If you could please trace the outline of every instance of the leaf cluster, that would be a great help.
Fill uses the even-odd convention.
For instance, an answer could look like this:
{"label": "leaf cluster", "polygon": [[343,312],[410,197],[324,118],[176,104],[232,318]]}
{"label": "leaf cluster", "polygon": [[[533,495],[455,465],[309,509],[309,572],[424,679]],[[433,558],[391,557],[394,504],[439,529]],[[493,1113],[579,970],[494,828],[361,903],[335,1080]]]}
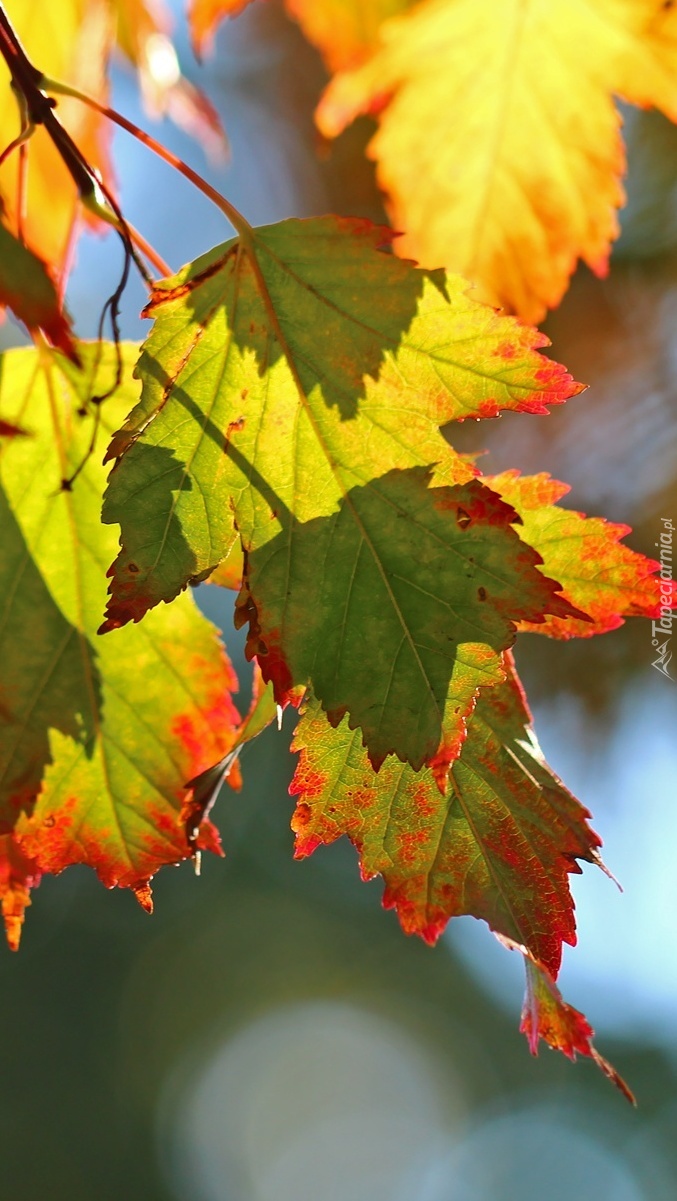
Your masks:
{"label": "leaf cluster", "polygon": [[[379,112],[372,150],[399,237],[364,220],[331,216],[254,228],[185,165],[174,162],[230,217],[236,235],[172,275],[124,218],[108,185],[106,117],[131,125],[107,108],[106,64],[116,45],[136,67],[146,94],[212,139],[220,137],[209,103],[176,72],[169,83],[154,75],[153,46],[174,54],[167,30],[140,0],[67,1],[57,38],[48,17],[28,30],[28,4],[0,8],[0,48],[21,101],[19,130],[0,108],[8,152],[1,157],[0,298],[35,336],[36,348],[5,353],[0,378],[0,606],[0,892],[10,946],[18,946],[24,909],[42,874],[86,862],[107,886],[129,886],[147,909],[156,870],[221,846],[208,815],[223,781],[239,786],[238,752],[287,706],[297,707],[294,833],[298,859],[345,834],[355,844],[364,878],[380,875],[404,930],[434,943],[452,916],[472,913],[526,957],[528,988],[522,1024],[534,1051],[540,1036],[569,1055],[588,1054],[625,1090],[591,1043],[591,1028],[556,990],[563,943],[576,942],[569,877],[583,861],[603,867],[589,814],[548,767],[539,748],[511,650],[520,631],[561,639],[605,633],[631,615],[659,619],[674,595],[652,562],[621,543],[628,530],[559,506],[567,487],[545,476],[487,475],[453,447],[455,422],[490,419],[507,410],[540,416],[582,390],[565,369],[542,353],[548,340],[529,324],[559,301],[578,256],[602,272],[614,233],[622,155],[612,92],[677,113],[672,71],[677,16],[652,0],[489,4],[457,0],[288,1],[286,7],[323,54],[332,77],[318,110],[318,126],[332,137],[359,111]],[[78,343],[61,302],[68,249],[81,214],[117,229],[126,252],[125,275],[109,301],[113,342]],[[185,590],[207,579],[235,591],[235,618],[255,669],[254,702],[243,718],[231,699],[238,683],[216,634]],[[122,286],[134,262],[149,280],[150,335],[141,348],[119,345],[116,321]],[[242,0],[194,0],[191,17],[195,47],[207,48],[217,21],[247,6]],[[63,124],[34,129],[56,95]],[[13,40],[14,23],[25,36],[39,72]],[[92,450],[106,439],[104,465]]]}

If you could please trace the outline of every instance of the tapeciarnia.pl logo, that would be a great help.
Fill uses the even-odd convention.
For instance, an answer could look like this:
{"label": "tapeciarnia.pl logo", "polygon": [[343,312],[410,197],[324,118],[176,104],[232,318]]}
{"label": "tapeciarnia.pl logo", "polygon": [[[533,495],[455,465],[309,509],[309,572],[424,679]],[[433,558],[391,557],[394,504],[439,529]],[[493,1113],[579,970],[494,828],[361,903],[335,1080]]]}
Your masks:
{"label": "tapeciarnia.pl logo", "polygon": [[673,540],[674,528],[671,518],[661,518],[663,528],[656,546],[659,550],[660,572],[660,593],[661,603],[659,620],[652,622],[652,644],[657,656],[651,665],[668,678],[673,678],[669,670],[672,654],[670,647],[673,619],[672,595],[673,557]]}

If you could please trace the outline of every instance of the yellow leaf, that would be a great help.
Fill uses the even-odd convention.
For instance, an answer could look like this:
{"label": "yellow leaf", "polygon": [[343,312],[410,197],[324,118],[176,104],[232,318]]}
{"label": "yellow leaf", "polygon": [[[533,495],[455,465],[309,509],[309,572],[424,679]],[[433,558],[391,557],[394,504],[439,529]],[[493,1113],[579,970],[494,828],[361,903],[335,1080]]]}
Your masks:
{"label": "yellow leaf", "polygon": [[[32,62],[43,75],[65,82],[104,101],[106,97],[105,63],[110,45],[111,26],[108,0],[59,0],[55,4],[42,0],[14,0],[8,15]],[[64,266],[79,205],[76,187],[44,129],[38,128],[30,139],[23,228],[27,241],[38,256],[60,271]],[[107,122],[75,99],[60,98],[58,106],[58,116],[90,164],[109,178]],[[9,85],[9,73],[4,63],[0,61],[0,152],[16,137],[20,129],[19,109]],[[7,224],[16,233],[19,192],[19,154],[14,150],[0,169],[0,194],[5,201]]]}
{"label": "yellow leaf", "polygon": [[[413,0],[285,0],[285,6],[290,16],[297,20],[307,40],[317,47],[332,72],[355,67],[377,46],[379,28],[383,21],[401,12],[411,4]],[[192,0],[189,6],[189,21],[195,50],[198,57],[212,41],[216,27],[225,17],[238,15],[252,0]]]}
{"label": "yellow leaf", "polygon": [[444,266],[462,273],[477,285],[481,296],[535,322],[560,301],[579,257],[600,275],[606,272],[610,244],[618,231],[616,210],[624,198],[620,182],[625,160],[614,94],[639,105],[655,105],[677,120],[677,7],[658,0],[431,0],[425,0],[412,11],[389,22],[382,28],[380,48],[362,68],[336,76],[318,109],[318,124],[325,135],[334,136],[360,112],[383,110],[369,153],[378,161],[379,182],[389,196],[392,224],[406,232],[396,250],[428,267]]}

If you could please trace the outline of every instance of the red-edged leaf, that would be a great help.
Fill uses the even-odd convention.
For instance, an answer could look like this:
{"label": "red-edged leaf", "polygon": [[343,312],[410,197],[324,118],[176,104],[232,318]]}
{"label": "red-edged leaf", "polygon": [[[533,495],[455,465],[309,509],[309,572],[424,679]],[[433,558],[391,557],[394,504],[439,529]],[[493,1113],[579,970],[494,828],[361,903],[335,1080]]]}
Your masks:
{"label": "red-edged leaf", "polygon": [[538,569],[541,558],[516,535],[514,510],[471,477],[473,468],[442,439],[439,426],[449,420],[496,413],[502,408],[536,411],[579,390],[564,370],[535,352],[541,335],[470,300],[463,280],[420,270],[380,251],[384,233],[367,222],[329,218],[266,227],[216,249],[157,289],[149,309],[157,319],[136,368],[143,381],[142,400],[112,442],[108,457],[118,457],[107,492],[103,519],[122,525],[121,551],[111,569],[111,595],[102,632],[139,620],[154,603],[171,600],[190,581],[205,579],[240,537],[248,559],[237,624],[249,623],[248,655],[256,655],[282,706],[292,690],[309,684],[335,722],[346,712],[361,726],[375,766],[393,752],[417,767],[439,755],[441,773],[456,751],[478,688],[500,680],[500,653],[513,642],[515,621],[573,611]]}
{"label": "red-edged leaf", "polygon": [[677,588],[671,581],[670,561],[662,570],[662,579],[655,575],[661,564],[621,544],[621,539],[631,532],[630,527],[558,507],[556,502],[569,491],[569,486],[543,474],[524,478],[515,471],[487,478],[486,482],[513,506],[522,518],[521,536],[543,557],[543,572],[558,579],[562,591],[569,601],[589,615],[589,622],[574,617],[548,616],[540,623],[521,622],[518,628],[559,638],[586,637],[611,630],[621,625],[625,617],[638,616],[655,619],[661,617],[661,607],[677,607]]}
{"label": "red-edged leaf", "polygon": [[211,48],[218,23],[227,17],[239,15],[253,0],[189,0],[188,7],[188,16],[193,46],[196,56],[201,59],[205,50]]}
{"label": "red-edged leaf", "polygon": [[633,1093],[614,1067],[596,1050],[592,1042],[594,1031],[583,1014],[565,1002],[551,975],[544,966],[525,954],[527,986],[521,1021],[520,1030],[526,1035],[532,1054],[537,1055],[539,1042],[542,1038],[552,1048],[560,1051],[573,1061],[578,1054],[590,1057],[600,1069],[617,1087],[631,1104],[636,1104]]}
{"label": "red-edged leaf", "polygon": [[555,974],[559,968],[562,942],[575,943],[574,909],[568,885],[568,873],[580,871],[576,859],[599,863],[599,838],[587,824],[588,813],[546,766],[530,725],[530,718],[510,657],[506,656],[507,681],[481,693],[458,759],[453,764],[444,796],[431,770],[416,771],[390,758],[375,774],[357,736],[345,722],[333,730],[316,702],[309,703],[296,731],[294,748],[301,753],[290,791],[299,798],[292,825],[296,833],[296,858],[310,854],[317,846],[347,834],[358,850],[365,879],[381,873],[385,881],[384,906],[396,908],[403,929],[434,943],[450,917],[468,914],[485,920],[493,930],[525,946]]}
{"label": "red-edged leaf", "polygon": [[[237,682],[211,625],[199,614],[189,596],[153,615],[153,620],[104,640],[95,637],[105,593],[105,569],[115,538],[97,517],[106,474],[98,455],[90,457],[71,489],[60,489],[61,479],[81,463],[91,435],[90,422],[78,414],[89,394],[102,392],[115,375],[115,348],[105,347],[97,378],[92,378],[96,347],[80,347],[87,371],[66,370],[33,351],[12,351],[2,358],[0,405],[10,418],[27,420],[34,436],[10,440],[0,450],[0,502],[3,535],[0,545],[0,663],[0,833],[14,834],[15,844],[33,863],[32,880],[41,872],[57,873],[73,862],[93,866],[105,884],[131,887],[145,906],[150,907],[149,879],[159,867],[194,855],[180,816],[185,782],[229,750],[241,721],[230,695]],[[136,386],[130,377],[133,353],[126,347],[124,383],[101,409],[101,421],[117,423],[135,396]],[[218,851],[217,831],[205,822],[196,845]]]}
{"label": "red-edged leaf", "polygon": [[390,472],[367,487],[353,489],[335,516],[296,526],[247,557],[244,588],[237,602],[236,625],[250,623],[246,654],[257,656],[265,679],[273,683],[277,702],[286,705],[295,686],[310,684],[335,726],[347,712],[351,729],[359,726],[373,766],[377,769],[391,753],[418,769],[426,762],[433,764],[443,790],[449,762],[456,757],[479,689],[496,683],[502,676],[500,654],[514,642],[514,621],[531,610],[536,621],[544,611],[567,612],[555,584],[538,571],[539,558],[512,530],[515,511],[477,481],[451,488],[427,488],[428,472]]}
{"label": "red-edged leaf", "polygon": [[[293,220],[255,230],[245,243],[237,238],[213,250],[157,286],[146,312],[156,320],[136,368],[143,385],[141,400],[111,442],[106,458],[118,460],[105,499],[104,520],[122,525],[122,552],[113,569],[107,629],[138,619],[154,604],[173,599],[189,580],[206,579],[231,550],[238,530],[248,551],[268,541],[279,531],[286,513],[301,521],[332,514],[350,489],[394,469],[434,466],[434,483],[449,485],[466,481],[475,473],[462,457],[453,454],[438,429],[452,420],[494,416],[504,409],[541,414],[582,390],[565,369],[538,352],[548,343],[542,334],[471,299],[461,278],[423,271],[384,252],[393,234],[362,220],[327,217],[303,221]],[[126,570],[127,555],[141,568],[132,582]]]}
{"label": "red-edged leaf", "polygon": [[41,872],[35,863],[24,854],[11,834],[2,834],[0,838],[0,900],[7,941],[11,950],[18,951],[26,908],[31,904],[30,890],[39,885],[41,878]]}
{"label": "red-edged leaf", "polygon": [[252,699],[248,713],[236,730],[229,750],[216,764],[208,768],[187,782],[186,787],[191,792],[182,805],[181,816],[189,843],[196,846],[201,825],[209,814],[224,782],[237,791],[242,785],[239,763],[239,756],[243,745],[255,737],[274,720],[278,712],[271,686],[264,683],[259,667],[255,663],[254,668]]}

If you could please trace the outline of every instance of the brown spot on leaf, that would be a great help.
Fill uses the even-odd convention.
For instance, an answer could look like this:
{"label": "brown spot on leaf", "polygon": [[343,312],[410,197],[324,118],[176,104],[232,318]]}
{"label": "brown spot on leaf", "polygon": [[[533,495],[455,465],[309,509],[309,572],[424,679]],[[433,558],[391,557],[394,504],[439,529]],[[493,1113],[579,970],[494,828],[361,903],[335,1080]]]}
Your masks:
{"label": "brown spot on leaf", "polygon": [[311,821],[312,815],[311,807],[306,802],[299,802],[296,807],[294,818],[294,826],[304,827]]}
{"label": "brown spot on leaf", "polygon": [[14,424],[1,419],[0,420],[0,436],[5,437],[25,437],[29,436],[28,431]]}
{"label": "brown spot on leaf", "polygon": [[161,284],[154,287],[151,292],[149,300],[142,311],[141,317],[152,317],[158,307],[171,301],[180,300],[188,296],[200,286],[219,273],[225,266],[236,247],[231,247],[227,254],[222,258],[216,260],[201,272],[183,283],[172,288],[167,288]]}

